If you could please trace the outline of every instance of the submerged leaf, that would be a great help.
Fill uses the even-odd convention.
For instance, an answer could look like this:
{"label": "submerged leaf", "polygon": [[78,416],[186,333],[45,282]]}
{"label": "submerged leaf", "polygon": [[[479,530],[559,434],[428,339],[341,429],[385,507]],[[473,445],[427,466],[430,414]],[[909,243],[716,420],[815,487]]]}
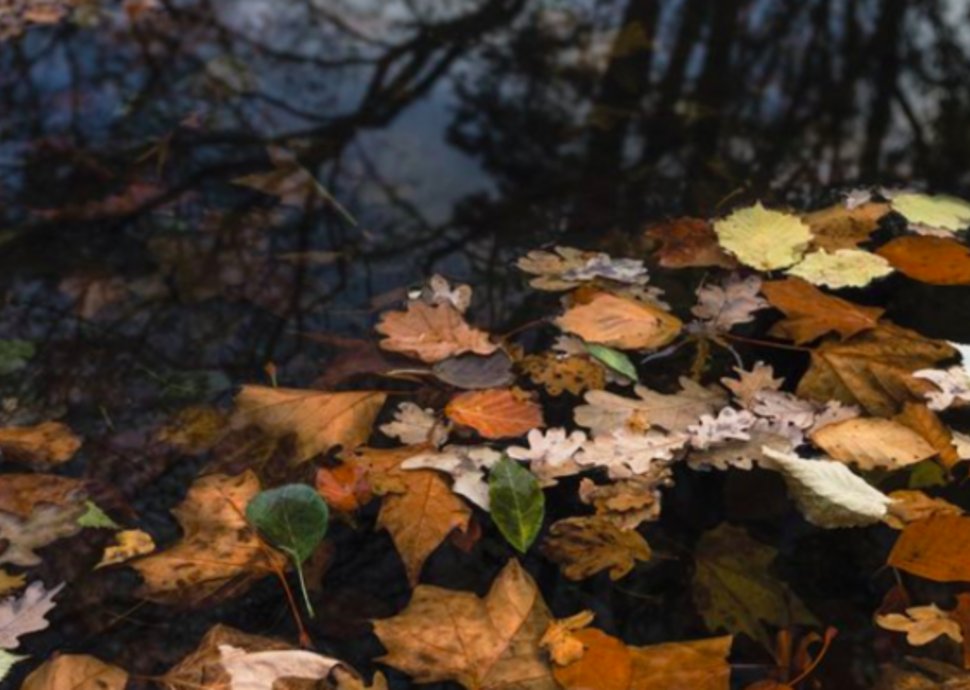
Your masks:
{"label": "submerged leaf", "polygon": [[24,681],[21,690],[124,690],[129,680],[129,674],[119,667],[105,663],[93,656],[69,654],[58,654],[31,672]]}
{"label": "submerged leaf", "polygon": [[426,363],[435,363],[457,355],[468,353],[490,355],[499,347],[490,341],[488,333],[472,327],[465,321],[460,312],[449,304],[430,305],[422,301],[409,301],[405,311],[385,312],[376,327],[377,332],[385,336],[380,342],[381,348],[419,359]]}
{"label": "submerged leaf", "polygon": [[650,547],[640,534],[634,530],[620,530],[611,520],[598,516],[565,518],[553,523],[542,546],[542,554],[560,565],[565,576],[572,580],[580,580],[590,577],[603,570],[609,569],[610,579],[615,581],[627,575],[638,561],[648,561],[651,557]]}
{"label": "submerged leaf", "polygon": [[46,616],[56,605],[53,599],[64,587],[63,583],[48,591],[41,581],[33,581],[19,597],[12,596],[0,601],[0,649],[9,650],[17,649],[19,645],[19,638],[24,635],[46,629],[49,625]]}

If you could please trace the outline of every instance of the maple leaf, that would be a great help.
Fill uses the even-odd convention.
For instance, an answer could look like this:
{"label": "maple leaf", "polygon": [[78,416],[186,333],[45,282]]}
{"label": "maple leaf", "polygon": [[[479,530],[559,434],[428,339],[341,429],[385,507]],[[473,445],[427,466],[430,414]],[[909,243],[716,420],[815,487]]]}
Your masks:
{"label": "maple leaf", "polygon": [[259,480],[250,469],[235,477],[219,474],[203,476],[193,482],[183,502],[171,511],[184,531],[182,537],[173,545],[162,551],[129,562],[145,580],[138,593],[149,600],[161,603],[189,606],[222,601],[246,590],[254,581],[271,573],[281,571],[287,562],[286,557],[262,543],[245,518],[246,506],[260,490]]}
{"label": "maple leaf", "polygon": [[917,236],[903,236],[892,240],[878,249],[877,253],[891,264],[894,268],[908,277],[921,282],[934,285],[970,285],[970,247],[962,243],[949,238]]}
{"label": "maple leaf", "polygon": [[417,684],[454,680],[471,690],[496,690],[515,687],[525,690],[557,690],[557,685],[539,647],[539,641],[551,618],[534,582],[515,560],[510,560],[496,578],[484,599],[472,593],[425,585],[417,585],[407,607],[393,618],[373,620],[374,631],[388,652],[378,660],[404,672]]}
{"label": "maple leaf", "polygon": [[585,443],[575,458],[577,464],[586,467],[601,467],[607,469],[610,478],[626,478],[647,473],[657,464],[667,464],[674,459],[676,453],[686,446],[690,437],[683,433],[664,433],[656,431],[638,432],[621,427],[608,434],[600,434]]}
{"label": "maple leaf", "polygon": [[448,424],[440,421],[432,409],[424,409],[412,402],[406,401],[399,404],[394,414],[394,421],[384,424],[379,427],[382,433],[390,437],[395,438],[406,445],[415,445],[425,443],[430,443],[435,446],[440,446],[446,441],[450,430]]}
{"label": "maple leaf", "polygon": [[958,643],[964,642],[959,622],[950,617],[949,613],[939,609],[934,603],[926,606],[909,607],[902,613],[879,614],[875,615],[875,622],[884,629],[897,632],[905,632],[907,641],[910,645],[921,646],[929,643],[941,636],[946,636]]}
{"label": "maple leaf", "polygon": [[405,470],[400,466],[404,461],[424,451],[424,447],[406,447],[389,450],[363,448],[355,454],[354,461],[366,467],[369,480],[376,493],[384,494],[377,525],[388,530],[405,566],[410,584],[416,584],[425,561],[453,530],[467,531],[472,512],[454,493],[438,472],[430,470]]}
{"label": "maple leaf", "polygon": [[660,517],[661,507],[661,487],[672,485],[672,473],[668,463],[653,463],[647,473],[599,486],[587,478],[583,478],[580,483],[578,494],[581,501],[595,508],[597,516],[601,516],[611,521],[622,530],[634,529],[645,521],[654,521]]}
{"label": "maple leaf", "polygon": [[688,431],[690,435],[690,443],[694,448],[705,449],[713,445],[732,440],[750,441],[749,429],[755,424],[755,417],[747,410],[739,411],[730,407],[720,409],[716,417],[711,415],[702,415],[697,423],[688,427]]}
{"label": "maple leaf", "polygon": [[771,366],[759,361],[749,370],[745,370],[739,367],[734,367],[737,378],[722,377],[720,381],[734,396],[742,407],[749,408],[755,403],[758,396],[762,391],[770,391],[779,390],[785,379],[774,377],[774,371]]}
{"label": "maple leaf", "polygon": [[466,322],[459,311],[449,304],[430,305],[422,301],[409,301],[405,311],[385,312],[374,330],[386,337],[380,341],[381,348],[419,359],[427,363],[436,363],[453,356],[465,353],[488,355],[496,351],[498,346],[490,341],[488,333],[472,327]]}
{"label": "maple leaf", "polygon": [[854,464],[864,470],[879,468],[895,469],[916,463],[936,455],[936,449],[919,434],[908,427],[896,421],[878,418],[856,418],[823,426],[811,435],[811,441],[834,459]]}
{"label": "maple leaf", "polygon": [[727,332],[734,326],[754,320],[754,313],[769,306],[767,302],[758,295],[763,281],[757,276],[749,276],[743,279],[736,274],[730,274],[721,285],[707,284],[700,286],[696,292],[697,302],[691,309],[692,314],[700,319],[701,329],[711,332]]}
{"label": "maple leaf", "polygon": [[573,458],[587,440],[586,434],[581,431],[574,431],[568,434],[564,428],[553,428],[544,432],[538,429],[531,430],[526,437],[530,447],[511,446],[506,449],[506,453],[512,458],[529,462],[531,472],[539,479],[541,484],[546,487],[555,485],[558,478],[577,474],[582,470]]}
{"label": "maple leaf", "polygon": [[760,202],[753,206],[735,211],[728,216],[715,222],[714,228],[722,247],[729,251],[744,264],[760,270],[771,270],[785,268],[797,262],[801,257],[813,238],[810,229],[800,218],[791,214],[765,209]]}
{"label": "maple leaf", "polygon": [[659,223],[648,228],[645,233],[647,237],[660,242],[661,246],[656,253],[660,265],[666,268],[704,267],[716,266],[729,269],[737,268],[737,261],[729,255],[719,246],[717,237],[709,221],[702,219],[685,217]]}
{"label": "maple leaf", "polygon": [[639,399],[631,399],[601,390],[587,392],[585,396],[586,405],[577,406],[574,410],[574,418],[577,424],[591,430],[594,436],[612,431],[624,426],[632,430],[645,430],[656,426],[671,432],[683,432],[703,415],[708,414],[721,407],[727,402],[725,393],[715,387],[707,388],[686,377],[680,377],[679,382],[682,389],[678,394],[662,394],[638,384],[633,390]]}
{"label": "maple leaf", "polygon": [[455,423],[471,427],[484,437],[490,439],[521,436],[534,428],[543,426],[542,407],[531,400],[529,394],[517,389],[487,389],[479,391],[471,391],[458,394],[449,401],[445,409],[445,414]]}
{"label": "maple leaf", "polygon": [[33,581],[19,597],[13,596],[0,601],[0,649],[13,650],[19,646],[19,638],[24,635],[45,629],[50,625],[45,615],[57,605],[52,601],[65,585],[63,583],[48,591],[41,581]]}
{"label": "maple leaf", "polygon": [[349,392],[329,392],[245,385],[235,399],[236,407],[232,422],[237,428],[252,424],[275,436],[295,435],[297,442],[297,461],[305,461],[336,446],[350,449],[366,442],[371,432],[371,427],[387,397],[385,393],[371,391]]}
{"label": "maple leaf", "polygon": [[680,332],[682,325],[679,319],[656,306],[604,292],[596,292],[585,302],[572,307],[556,320],[556,324],[565,331],[578,336],[586,341],[620,349],[654,349],[669,344]]}
{"label": "maple leaf", "polygon": [[785,313],[786,318],[774,325],[769,333],[776,336],[790,339],[800,344],[810,342],[830,332],[838,332],[844,339],[877,327],[879,317],[884,313],[883,309],[861,306],[824,293],[803,280],[795,277],[779,281],[770,281],[763,284],[762,291],[772,305]]}
{"label": "maple leaf", "polygon": [[129,674],[124,670],[116,666],[104,663],[99,659],[90,655],[58,654],[31,672],[24,681],[21,690],[57,690],[61,689],[82,690],[124,690],[129,681]]}
{"label": "maple leaf", "polygon": [[889,261],[879,255],[856,249],[840,249],[830,252],[823,249],[807,254],[803,260],[785,272],[789,275],[801,278],[815,285],[822,285],[837,289],[848,287],[863,287],[875,280],[889,275],[894,270]]}
{"label": "maple leaf", "polygon": [[494,466],[502,457],[501,453],[485,446],[465,446],[449,445],[437,451],[419,453],[405,460],[400,466],[404,470],[424,469],[437,470],[448,474],[453,478],[452,491],[467,498],[484,510],[489,511],[489,488],[484,476],[485,471]]}
{"label": "maple leaf", "polygon": [[637,561],[648,561],[651,557],[651,551],[647,543],[640,534],[633,530],[621,530],[609,519],[599,516],[588,516],[562,519],[552,524],[542,547],[542,554],[560,565],[565,576],[572,580],[583,580],[609,568],[610,579],[615,581],[623,577],[631,571]]}
{"label": "maple leaf", "polygon": [[71,459],[82,443],[81,439],[72,432],[70,428],[61,423],[49,421],[35,426],[0,428],[0,456],[44,468],[51,465],[59,465]]}

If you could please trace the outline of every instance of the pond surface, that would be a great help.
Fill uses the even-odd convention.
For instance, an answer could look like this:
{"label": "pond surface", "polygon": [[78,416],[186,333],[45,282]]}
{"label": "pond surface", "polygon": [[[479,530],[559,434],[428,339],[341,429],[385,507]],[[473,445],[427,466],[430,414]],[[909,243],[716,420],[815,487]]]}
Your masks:
{"label": "pond surface", "polygon": [[[179,534],[171,513],[205,460],[157,447],[152,431],[192,404],[227,406],[239,384],[269,382],[268,366],[282,386],[328,388],[360,370],[377,316],[435,272],[474,286],[473,322],[492,332],[505,332],[552,312],[555,303],[529,292],[514,259],[553,242],[641,257],[646,224],[679,214],[709,218],[754,202],[807,209],[832,204],[853,188],[909,187],[970,198],[970,8],[961,0],[655,0],[134,0],[125,4],[80,0],[55,23],[31,20],[28,0],[0,0],[0,340],[30,343],[24,362],[1,361],[2,427],[62,419],[87,440],[81,452],[57,473],[90,478],[111,489],[112,516],[168,542]],[[184,615],[134,597],[138,577],[130,570],[90,573],[107,538],[86,537],[48,547],[37,573],[48,583],[73,582],[47,629],[22,647],[35,658],[13,670],[11,688],[54,650],[94,654],[144,678],[162,673],[189,652],[216,621],[295,642],[296,632],[277,583],[266,581],[239,599]],[[861,548],[858,534],[809,532],[792,517],[790,524],[764,519],[758,528],[786,554],[782,570],[819,617],[843,632],[817,676],[823,688],[870,688],[876,666],[870,617],[889,586],[881,567],[887,540]],[[382,650],[365,619],[392,615],[408,601],[410,591],[386,535],[347,529],[333,535],[338,554],[323,583],[324,610],[310,628],[318,648],[371,673]],[[704,636],[676,560],[613,584],[606,578],[570,583],[534,556],[528,563],[557,616],[592,607],[599,625],[633,645]],[[865,294],[896,322],[932,337],[970,342],[966,289],[894,284]],[[750,519],[747,493],[716,477],[678,484],[669,500],[671,533],[690,540],[725,517]],[[440,554],[424,581],[481,592],[512,551],[491,545],[474,556]],[[274,162],[307,169],[325,193],[265,194],[237,180],[273,170]],[[394,674],[393,687],[411,687],[406,675]]]}

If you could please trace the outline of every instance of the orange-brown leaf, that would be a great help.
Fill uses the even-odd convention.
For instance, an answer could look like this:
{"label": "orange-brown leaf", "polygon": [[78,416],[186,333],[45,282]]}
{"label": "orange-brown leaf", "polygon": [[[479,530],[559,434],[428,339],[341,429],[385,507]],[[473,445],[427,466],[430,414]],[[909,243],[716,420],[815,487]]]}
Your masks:
{"label": "orange-brown leaf", "polygon": [[462,393],[454,397],[445,408],[446,415],[456,423],[471,427],[484,437],[495,439],[521,436],[534,428],[543,426],[542,408],[521,391],[514,389],[489,389]]}
{"label": "orange-brown leaf", "polygon": [[879,308],[862,306],[824,293],[807,282],[798,278],[789,278],[784,280],[764,282],[762,292],[773,306],[785,313],[786,318],[774,325],[771,334],[790,339],[798,343],[810,342],[829,332],[835,332],[846,338],[875,327],[884,310]]}
{"label": "orange-brown leaf", "polygon": [[582,657],[576,661],[564,666],[555,666],[553,672],[555,679],[564,690],[629,690],[633,674],[633,662],[631,652],[622,641],[594,628],[585,628],[572,633],[572,637],[583,644],[585,651]]}
{"label": "orange-brown leaf", "polygon": [[932,236],[910,235],[897,238],[878,249],[876,253],[890,262],[895,268],[908,277],[925,283],[937,285],[963,285],[970,284],[970,247],[952,239]]}
{"label": "orange-brown leaf", "polygon": [[82,497],[84,490],[84,481],[77,479],[49,474],[5,474],[0,477],[0,510],[25,518],[29,518],[36,505],[45,503],[64,506],[77,502]]}
{"label": "orange-brown leaf", "polygon": [[921,435],[937,452],[939,461],[945,468],[950,469],[960,460],[960,456],[954,444],[952,431],[941,421],[938,415],[923,403],[907,402],[903,409],[894,419]]}
{"label": "orange-brown leaf", "polygon": [[940,514],[907,525],[896,541],[887,561],[888,565],[927,579],[941,582],[970,581],[970,517]]}
{"label": "orange-brown leaf", "polygon": [[469,325],[455,308],[449,304],[430,305],[422,301],[410,301],[405,311],[394,311],[385,313],[376,327],[377,331],[386,337],[379,342],[383,349],[404,354],[427,363],[435,363],[456,355],[470,352],[476,354],[487,355],[496,351],[497,346],[489,340],[488,334]]}
{"label": "orange-brown leaf", "polygon": [[366,471],[361,465],[352,463],[343,463],[333,468],[321,468],[317,473],[315,482],[318,493],[324,498],[330,508],[338,512],[353,512],[369,502],[372,497],[371,488],[367,480]]}
{"label": "orange-brown leaf", "polygon": [[659,348],[671,342],[680,332],[682,325],[679,319],[660,308],[631,299],[624,298],[608,293],[598,292],[586,303],[575,305],[555,321],[563,330],[577,335],[586,341],[623,349]]}
{"label": "orange-brown leaf", "polygon": [[803,219],[809,226],[813,235],[813,245],[831,252],[841,249],[853,249],[866,240],[878,226],[878,221],[890,211],[889,203],[869,202],[851,209],[842,203],[806,214]]}
{"label": "orange-brown leaf", "polygon": [[655,224],[646,230],[646,236],[660,242],[661,246],[656,253],[660,265],[667,268],[702,267],[716,266],[730,269],[738,267],[738,262],[721,248],[711,223],[706,219],[683,217]]}
{"label": "orange-brown leaf", "polygon": [[11,459],[42,466],[57,465],[70,460],[81,445],[81,439],[72,432],[70,428],[59,422],[48,421],[34,426],[24,427],[12,427],[0,429],[0,454]]}

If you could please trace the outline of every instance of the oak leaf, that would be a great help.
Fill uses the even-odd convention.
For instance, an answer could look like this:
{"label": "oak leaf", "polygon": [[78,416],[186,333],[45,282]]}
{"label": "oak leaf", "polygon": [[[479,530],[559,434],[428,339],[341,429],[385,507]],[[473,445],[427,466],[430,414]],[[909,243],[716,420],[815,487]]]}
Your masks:
{"label": "oak leaf", "polygon": [[531,429],[544,425],[541,406],[531,400],[527,394],[517,389],[487,389],[480,391],[471,391],[459,394],[451,399],[445,409],[446,416],[456,423],[471,427],[484,437],[492,439],[522,436]]}
{"label": "oak leaf", "polygon": [[834,459],[856,465],[864,471],[878,468],[895,469],[916,463],[936,455],[938,451],[917,432],[897,421],[879,418],[856,418],[824,426],[809,436],[813,443]]}
{"label": "oak leaf", "polygon": [[672,484],[672,473],[668,463],[654,463],[646,474],[639,475],[605,484],[598,485],[588,478],[583,478],[580,483],[578,494],[582,502],[595,508],[596,514],[611,521],[622,530],[633,530],[645,521],[655,521],[660,517],[661,507],[661,488]]}
{"label": "oak leaf", "polygon": [[902,613],[876,614],[875,619],[876,624],[887,630],[898,632],[905,632],[907,641],[910,645],[917,646],[926,645],[941,636],[946,636],[958,643],[964,642],[959,622],[950,617],[949,613],[940,609],[934,603],[926,606],[909,607]]}
{"label": "oak leaf", "polygon": [[4,457],[43,468],[49,466],[61,464],[70,460],[81,445],[81,439],[72,432],[70,428],[59,422],[48,421],[35,426],[0,428],[0,457]]}
{"label": "oak leaf", "polygon": [[622,349],[654,349],[669,344],[680,332],[682,324],[675,316],[657,307],[638,301],[599,291],[587,302],[572,307],[556,320],[557,325],[565,331],[581,337],[585,341]]}
{"label": "oak leaf", "polygon": [[885,259],[896,269],[908,277],[921,282],[934,285],[963,285],[970,284],[970,247],[953,239],[937,237],[919,236],[905,236],[896,238],[878,249],[877,253]]}
{"label": "oak leaf", "polygon": [[430,305],[422,301],[409,301],[405,311],[385,312],[376,327],[377,331],[386,337],[380,341],[381,348],[416,358],[426,363],[436,363],[453,356],[469,352],[482,355],[489,355],[497,350],[497,345],[491,342],[487,333],[472,327],[466,322],[459,311],[449,304]]}
{"label": "oak leaf", "polygon": [[539,480],[541,485],[548,487],[556,484],[559,478],[578,474],[582,469],[575,461],[574,457],[587,440],[586,434],[581,431],[574,431],[568,434],[563,428],[553,428],[544,432],[538,429],[531,430],[526,437],[530,447],[511,446],[506,449],[506,453],[512,458],[529,462],[531,471]]}
{"label": "oak leaf", "polygon": [[590,577],[603,570],[609,570],[610,579],[615,581],[623,577],[631,571],[637,561],[648,561],[651,557],[650,547],[640,534],[633,530],[620,530],[611,520],[596,516],[564,518],[552,524],[542,547],[542,554],[560,565],[565,576],[572,580],[580,580]]}
{"label": "oak leaf", "polygon": [[759,361],[748,371],[739,367],[733,367],[737,378],[722,377],[720,381],[733,395],[742,407],[749,408],[753,405],[758,395],[764,390],[779,390],[784,382],[784,378],[775,378],[774,371],[771,366]]}
{"label": "oak leaf", "polygon": [[604,253],[584,251],[572,247],[556,246],[553,251],[534,250],[518,260],[517,265],[522,271],[538,276],[530,280],[530,285],[540,290],[558,291],[571,289],[585,282],[600,278],[621,283],[640,285],[646,284],[649,278],[642,261],[631,259],[615,259]]}
{"label": "oak leaf", "polygon": [[489,487],[484,475],[485,471],[490,469],[503,458],[501,453],[486,446],[466,446],[450,445],[438,450],[419,453],[408,458],[401,464],[401,468],[406,470],[425,469],[447,473],[453,478],[452,491],[466,498],[484,510],[489,511]]}
{"label": "oak leaf", "polygon": [[705,449],[713,445],[724,443],[730,441],[747,441],[751,439],[750,430],[756,421],[754,415],[746,410],[740,410],[730,407],[725,407],[720,410],[716,416],[710,415],[702,415],[697,423],[688,427],[691,447]]}
{"label": "oak leaf", "polygon": [[804,253],[812,239],[810,228],[797,215],[766,209],[759,202],[753,206],[737,210],[726,217],[715,221],[714,229],[719,239],[721,246],[736,256],[741,263],[760,270],[771,270],[785,268],[797,262]]}
{"label": "oak leaf", "polygon": [[449,428],[448,424],[440,420],[432,409],[424,409],[412,402],[405,401],[400,403],[395,411],[393,421],[384,424],[379,427],[381,432],[390,437],[395,438],[406,445],[413,445],[425,443],[430,443],[436,446],[442,445],[447,439]]}
{"label": "oak leaf", "polygon": [[690,436],[681,432],[669,433],[653,430],[642,432],[620,427],[609,433],[602,433],[585,443],[575,458],[577,464],[584,467],[600,467],[607,470],[610,478],[616,479],[648,474],[658,465],[663,466],[671,464],[676,454],[688,444]]}
{"label": "oak leaf", "polygon": [[791,278],[763,283],[762,291],[772,305],[785,313],[786,318],[774,325],[770,331],[772,335],[790,339],[800,344],[812,341],[830,332],[835,332],[846,338],[877,327],[879,317],[884,313],[883,309],[862,306],[824,293],[802,279]]}
{"label": "oak leaf", "polygon": [[336,446],[351,449],[366,442],[371,432],[371,427],[387,397],[385,393],[371,391],[349,392],[329,392],[245,385],[235,399],[236,405],[233,422],[238,427],[254,424],[270,434],[278,436],[296,435],[297,443],[297,461],[305,461]]}
{"label": "oak leaf", "polygon": [[55,607],[54,598],[64,587],[63,583],[48,591],[41,581],[33,581],[20,596],[12,596],[0,601],[0,650],[15,650],[19,645],[19,638],[24,635],[45,629],[50,625],[46,618],[47,613]]}
{"label": "oak leaf", "polygon": [[105,663],[95,657],[87,655],[58,654],[28,674],[20,690],[124,690],[128,682],[128,673],[119,667]]}
{"label": "oak leaf", "polygon": [[393,618],[374,620],[374,631],[389,653],[378,660],[409,675],[415,683],[428,683],[452,680],[471,690],[496,690],[510,688],[525,690],[557,690],[557,685],[539,647],[540,638],[552,620],[534,582],[515,560],[511,560],[497,576],[485,597],[481,598],[474,594],[425,585],[417,586],[407,607]]}
{"label": "oak leaf", "polygon": [[[762,287],[761,278],[753,275],[742,279],[736,274],[730,274],[721,285],[706,283],[696,290],[697,302],[691,309],[691,313],[699,319],[699,324],[702,329],[711,332],[726,332],[736,325],[751,322],[755,318],[754,313],[770,305],[758,294]],[[692,330],[697,324],[691,324]]]}
{"label": "oak leaf", "polygon": [[245,510],[249,502],[260,490],[260,484],[252,470],[234,477],[218,474],[201,477],[192,484],[183,502],[172,510],[184,533],[175,544],[160,552],[133,561],[129,564],[140,573],[144,582],[138,594],[151,601],[188,607],[225,600],[247,589],[255,580],[282,569],[287,563],[286,557],[263,543],[246,521]]}

